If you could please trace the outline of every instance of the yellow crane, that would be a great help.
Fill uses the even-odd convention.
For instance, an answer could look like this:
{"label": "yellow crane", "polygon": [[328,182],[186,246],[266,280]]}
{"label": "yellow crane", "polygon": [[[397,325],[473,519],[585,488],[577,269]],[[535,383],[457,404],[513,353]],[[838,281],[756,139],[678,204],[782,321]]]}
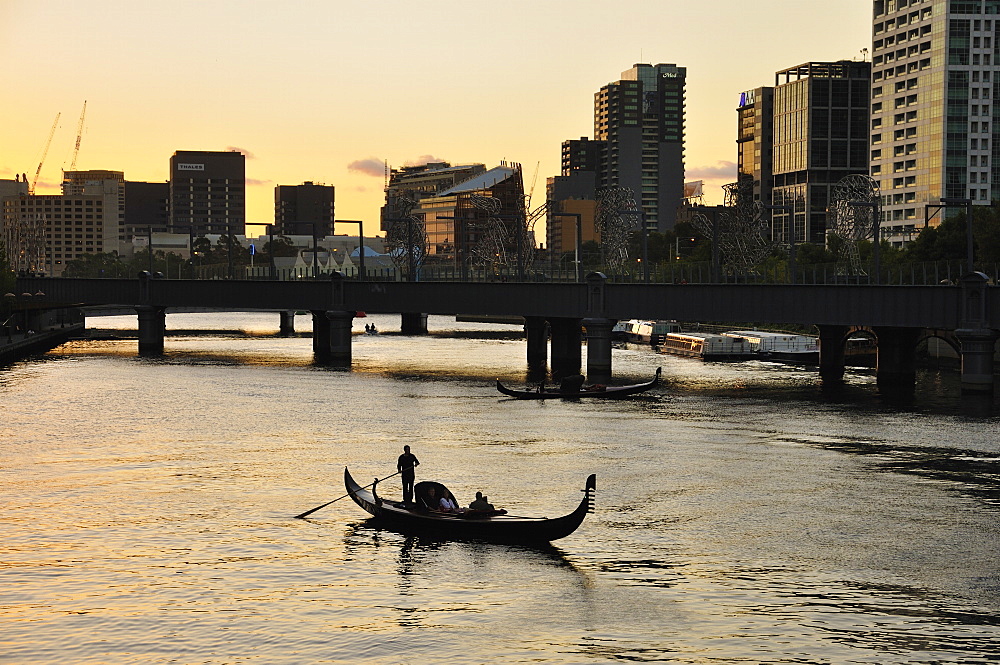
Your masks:
{"label": "yellow crane", "polygon": [[77,157],[79,152],[81,141],[87,102],[85,99],[82,111],[78,122],[75,146],[69,171],[75,171],[76,167]]}
{"label": "yellow crane", "polygon": [[44,147],[40,161],[33,179],[29,188],[29,194],[34,194],[37,181],[48,151],[62,112],[56,114],[56,116]]}

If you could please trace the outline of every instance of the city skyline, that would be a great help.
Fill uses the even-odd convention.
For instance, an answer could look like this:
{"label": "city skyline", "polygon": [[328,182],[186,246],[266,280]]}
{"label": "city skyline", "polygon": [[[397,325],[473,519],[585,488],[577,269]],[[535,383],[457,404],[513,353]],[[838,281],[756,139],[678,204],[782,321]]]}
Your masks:
{"label": "city skyline", "polygon": [[648,3],[629,0],[616,4],[554,1],[545,3],[509,2],[500,16],[481,3],[436,2],[433,9],[394,1],[368,6],[312,2],[252,8],[237,2],[179,2],[162,9],[113,1],[99,14],[69,2],[7,2],[0,6],[0,67],[12,93],[0,127],[0,178],[33,177],[56,113],[62,115],[38,181],[38,194],[58,193],[62,170],[72,163],[80,111],[86,99],[87,111],[76,169],[122,170],[130,181],[167,181],[170,155],[179,150],[239,150],[246,155],[248,225],[273,221],[274,187],[311,181],[336,186],[337,219],[364,219],[374,230],[384,198],[384,169],[440,159],[455,164],[481,162],[491,168],[503,160],[521,163],[536,200],[543,198],[545,179],[560,173],[561,141],[593,134],[593,93],[636,63],[675,62],[688,70],[685,156],[686,180],[705,180],[707,202],[721,202],[721,185],[735,180],[737,108],[740,92],[772,83],[774,72],[810,60],[862,59],[871,42],[871,2],[808,3],[771,0],[752,5],[723,0],[701,7],[679,2]]}

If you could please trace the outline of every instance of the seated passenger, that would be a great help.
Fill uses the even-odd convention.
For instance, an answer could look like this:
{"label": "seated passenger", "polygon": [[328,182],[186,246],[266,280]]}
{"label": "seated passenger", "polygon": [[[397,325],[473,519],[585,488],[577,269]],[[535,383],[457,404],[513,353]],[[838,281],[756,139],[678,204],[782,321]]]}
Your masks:
{"label": "seated passenger", "polygon": [[438,510],[439,508],[438,500],[436,496],[436,489],[433,485],[427,488],[426,497],[420,497],[420,500],[424,507],[431,510]]}
{"label": "seated passenger", "polygon": [[452,512],[457,513],[463,511],[458,506],[454,499],[453,495],[448,491],[446,489],[439,502],[439,510],[443,512]]}
{"label": "seated passenger", "polygon": [[469,510],[476,511],[489,511],[494,510],[494,506],[487,501],[487,497],[483,495],[481,491],[477,491],[475,500],[472,501],[469,506]]}

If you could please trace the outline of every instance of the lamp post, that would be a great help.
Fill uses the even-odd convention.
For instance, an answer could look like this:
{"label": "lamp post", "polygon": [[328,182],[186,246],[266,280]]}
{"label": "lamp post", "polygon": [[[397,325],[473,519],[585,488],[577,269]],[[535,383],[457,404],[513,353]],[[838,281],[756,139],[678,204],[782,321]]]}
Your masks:
{"label": "lamp post", "polygon": [[794,205],[762,205],[763,208],[769,210],[777,210],[784,211],[788,216],[789,222],[788,226],[789,230],[788,236],[789,246],[789,263],[790,283],[795,286],[796,282],[795,248],[794,215]]}
{"label": "lamp post", "polygon": [[871,209],[874,236],[873,255],[875,278],[875,284],[880,284],[880,256],[881,224],[878,216],[879,202],[857,201],[849,201],[847,205],[857,208],[865,207]]}
{"label": "lamp post", "polygon": [[149,225],[147,229],[148,251],[148,271],[151,276],[154,272],[153,247],[153,226]]}
{"label": "lamp post", "polygon": [[227,261],[228,279],[234,279],[234,266],[232,250],[232,230],[230,222],[226,222],[227,248]]}
{"label": "lamp post", "polygon": [[313,279],[317,279],[318,275],[318,251],[316,229],[316,225],[313,221],[309,223],[311,228],[312,242],[312,249]]}
{"label": "lamp post", "polygon": [[618,210],[619,214],[636,214],[639,220],[641,235],[641,252],[642,256],[641,260],[642,268],[643,281],[649,283],[648,254],[648,228],[646,224],[644,210],[640,208],[637,210]]}
{"label": "lamp post", "polygon": [[553,217],[574,217],[576,230],[575,239],[575,265],[576,281],[581,283],[582,279],[581,261],[580,259],[582,252],[582,215],[578,213],[554,213]]}
{"label": "lamp post", "polygon": [[191,267],[191,277],[194,278],[194,260],[195,254],[194,245],[195,237],[193,224],[188,226],[189,244],[189,260]]}
{"label": "lamp post", "polygon": [[[949,207],[964,206],[966,209],[966,246],[967,272],[973,272],[974,251],[972,219],[973,203],[971,199],[967,198],[941,198],[938,209]],[[925,217],[926,215],[926,206],[925,208]]]}
{"label": "lamp post", "polygon": [[274,252],[275,248],[274,241],[274,225],[269,223],[268,228],[269,241],[268,246],[269,272],[269,278],[274,279],[276,275],[276,266]]}
{"label": "lamp post", "polygon": [[334,231],[336,223],[345,223],[358,224],[359,228],[359,257],[360,279],[366,279],[365,258],[365,250],[363,228],[363,220],[334,220]]}

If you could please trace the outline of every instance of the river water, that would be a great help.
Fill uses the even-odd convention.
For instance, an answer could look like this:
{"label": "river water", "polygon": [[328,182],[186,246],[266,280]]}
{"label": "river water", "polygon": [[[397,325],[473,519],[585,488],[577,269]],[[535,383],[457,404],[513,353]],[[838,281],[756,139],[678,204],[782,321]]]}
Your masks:
{"label": "river water", "polygon": [[[349,371],[314,366],[308,336],[276,337],[276,314],[167,315],[168,330],[215,329],[214,335],[170,334],[163,359],[138,359],[134,339],[71,342],[39,358],[0,369],[0,663],[997,663],[1000,641],[1000,410],[997,401],[963,402],[954,374],[922,371],[913,404],[882,402],[869,370],[848,371],[843,389],[824,393],[814,371],[768,363],[707,364],[632,347],[614,350],[616,383],[646,381],[661,364],[666,384],[652,393],[616,402],[523,402],[503,399],[492,386],[496,376],[515,386],[525,379],[524,345],[513,326],[466,324],[431,316],[428,337],[397,336],[398,316],[355,320],[356,331],[374,320],[383,335],[355,337],[353,368]],[[554,516],[572,510],[588,473],[598,474],[597,509],[576,533],[544,549],[428,540],[375,529],[351,500],[339,501],[301,521],[291,516],[342,495],[344,466],[363,482],[391,473],[404,443],[421,459],[417,478],[443,481],[466,504],[477,489],[513,513]],[[135,329],[135,317],[91,319],[90,326]],[[382,494],[399,490],[395,478],[384,483]]]}

